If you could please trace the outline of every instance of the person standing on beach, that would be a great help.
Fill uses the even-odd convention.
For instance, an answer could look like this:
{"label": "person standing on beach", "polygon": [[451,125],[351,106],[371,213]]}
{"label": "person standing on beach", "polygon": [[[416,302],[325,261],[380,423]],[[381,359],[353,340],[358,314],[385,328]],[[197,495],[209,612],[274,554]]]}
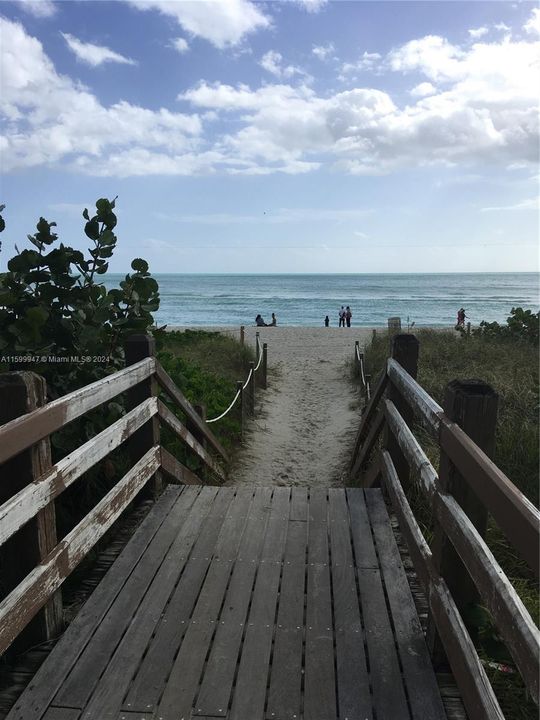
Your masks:
{"label": "person standing on beach", "polygon": [[329,321],[330,323],[329,317],[327,314],[324,321],[325,327],[329,327]]}
{"label": "person standing on beach", "polygon": [[339,318],[339,327],[345,327],[345,311],[344,306],[341,306],[341,308],[338,314]]}
{"label": "person standing on beach", "polygon": [[347,327],[351,327],[351,323],[352,313],[349,306],[347,306],[346,309],[345,316]]}

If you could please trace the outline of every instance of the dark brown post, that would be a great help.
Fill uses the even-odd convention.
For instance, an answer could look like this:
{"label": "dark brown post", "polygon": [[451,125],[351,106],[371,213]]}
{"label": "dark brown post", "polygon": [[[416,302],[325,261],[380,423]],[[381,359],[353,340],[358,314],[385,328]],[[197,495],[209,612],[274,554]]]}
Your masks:
{"label": "dark brown post", "polygon": [[[128,443],[130,458],[133,466],[148,450],[156,445],[160,445],[160,426],[158,417],[154,416],[151,420],[133,434]],[[155,357],[155,339],[150,336],[140,334],[131,336],[125,341],[125,358],[126,366],[132,365],[148,357]],[[157,380],[153,376],[128,390],[127,395],[127,409],[131,410],[148,398],[159,394]],[[162,487],[162,473],[158,471],[151,480],[149,486],[154,494],[160,494]]]}
{"label": "dark brown post", "polygon": [[243,347],[244,346],[245,340],[245,327],[246,326],[242,325],[240,327],[240,343]]}
{"label": "dark brown post", "polygon": [[251,416],[254,416],[255,410],[255,374],[254,370],[255,364],[251,361],[249,364],[249,371],[251,374],[250,381],[248,385],[249,397],[249,411]]}
{"label": "dark brown post", "polygon": [[[42,510],[3,545],[0,551],[3,584],[6,595],[23,580],[25,576],[39,564],[57,544],[55,507],[53,501]],[[32,372],[12,372],[0,376],[0,425],[46,404],[46,382],[42,377]],[[0,466],[0,503],[4,503],[17,492],[34,481],[52,466],[49,437],[47,437]],[[62,594],[58,590],[17,639],[15,646],[19,652],[37,643],[57,636],[63,628],[62,611]]]}
{"label": "dark brown post", "polygon": [[[411,334],[397,334],[392,338],[391,357],[395,360],[415,379],[417,378],[419,346],[418,338]],[[386,435],[386,446],[391,456],[399,478],[404,489],[408,488],[410,475],[408,462],[402,452],[394,435],[387,428]],[[389,384],[388,397],[394,404],[409,427],[413,424],[414,415],[409,405],[402,397],[398,390]]]}
{"label": "dark brown post", "polygon": [[260,351],[260,335],[259,331],[256,331],[255,335],[256,335],[255,341],[256,355],[256,362],[258,363]]}
{"label": "dark brown post", "polygon": [[[490,458],[494,457],[498,401],[498,396],[491,386],[479,380],[455,381],[447,384],[444,400],[444,410],[449,419],[459,425]],[[437,524],[434,529],[433,558],[435,566],[446,581],[459,610],[463,611],[469,605],[478,601],[478,595],[475,587],[453,546]],[[448,457],[441,448],[439,472],[440,489],[444,492],[452,495],[469,517],[482,537],[486,534],[488,512],[474,492],[475,477],[471,477],[467,480],[458,473]],[[428,625],[428,638],[434,661],[438,665],[444,658],[444,653],[432,623]]]}
{"label": "dark brown post", "polygon": [[376,338],[377,332],[375,328],[373,328],[372,331],[372,343]]}
{"label": "dark brown post", "polygon": [[243,442],[244,436],[244,421],[245,411],[244,400],[243,381],[237,381],[237,392],[240,392],[239,400],[240,418],[240,442]]}
{"label": "dark brown post", "polygon": [[355,341],[355,345],[354,364],[354,372],[355,376],[358,376],[360,372],[359,367],[359,362],[358,358],[359,352],[359,341]]}
{"label": "dark brown post", "polygon": [[[190,430],[193,435],[201,444],[206,451],[208,448],[208,444],[205,435],[198,430],[194,428],[190,428]],[[203,404],[194,404],[194,408],[197,413],[206,424],[207,415],[206,406]],[[204,482],[207,480],[207,471],[206,464],[201,460],[202,466],[200,473],[201,480]]]}
{"label": "dark brown post", "polygon": [[471,332],[471,325],[470,321],[468,322],[467,323],[467,330],[466,332],[467,336],[470,336]]}
{"label": "dark brown post", "polygon": [[267,362],[268,354],[267,343],[263,343],[263,347],[262,370],[262,385],[263,389],[267,389],[267,366],[268,368]]}

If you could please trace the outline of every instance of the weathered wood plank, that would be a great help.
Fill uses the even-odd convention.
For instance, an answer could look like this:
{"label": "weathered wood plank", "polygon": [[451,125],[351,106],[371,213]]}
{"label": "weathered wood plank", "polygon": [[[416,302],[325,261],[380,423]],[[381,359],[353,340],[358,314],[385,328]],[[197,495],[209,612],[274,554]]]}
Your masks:
{"label": "weathered wood plank", "polygon": [[389,427],[410,467],[414,469],[418,476],[422,489],[426,494],[429,500],[431,499],[436,488],[437,484],[437,474],[423,450],[405,421],[401,416],[392,401],[384,400],[384,414]]}
{"label": "weathered wood plank", "polygon": [[59,706],[84,708],[116,648],[161,565],[164,557],[189,515],[191,507],[198,499],[199,488],[186,488],[171,510],[146,552],[105,616],[99,624],[71,672],[62,685],[54,699],[54,704]]}
{"label": "weathered wood plank", "polygon": [[419,528],[395,471],[390,455],[385,450],[382,454],[382,466],[386,486],[391,497],[394,510],[398,518],[400,529],[407,543],[417,574],[423,585],[429,601],[429,606],[469,716],[483,720],[503,720],[504,716],[459,613],[445,583],[437,574],[433,565],[432,554]]}
{"label": "weathered wood plank", "polygon": [[538,704],[540,666],[539,668],[540,646],[538,629],[515,590],[486,544],[468,517],[452,496],[438,495],[436,499],[435,510],[438,520],[458,553],[475,584],[482,599],[493,618],[497,627],[530,691]]}
{"label": "weathered wood plank", "polygon": [[227,516],[222,525],[214,556],[178,654],[173,665],[156,714],[163,717],[190,717],[197,692],[200,677],[211,640],[216,628],[216,623],[244,529],[253,493],[252,489],[240,488],[229,508]]}
{"label": "weathered wood plank", "polygon": [[234,495],[234,487],[220,489],[203,523],[201,530],[179,581],[135,676],[123,705],[124,709],[136,712],[153,711],[163,691],[169,671],[172,666],[186,630],[212,557],[222,524]]}
{"label": "weathered wood plank", "polygon": [[195,705],[194,715],[225,717],[227,714],[241,641],[244,629],[268,517],[271,488],[256,488],[255,494],[239,549],[238,555],[224,601],[199,692]]}
{"label": "weathered wood plank", "polygon": [[42,720],[78,720],[80,716],[80,710],[68,708],[50,707],[45,713]]}
{"label": "weathered wood plank", "polygon": [[173,433],[184,441],[206,464],[222,481],[226,480],[225,475],[222,469],[213,458],[169,409],[162,402],[158,400],[158,412],[159,416],[166,425]]}
{"label": "weathered wood plank", "polygon": [[181,484],[192,485],[198,485],[202,484],[202,480],[192,471],[180,462],[170,453],[163,447],[160,448],[162,470],[170,477],[177,482]]}
{"label": "weathered wood plank", "polygon": [[128,627],[87,705],[82,716],[82,720],[114,720],[121,707],[123,698],[145,651],[182,570],[204,524],[204,519],[211,511],[217,492],[216,487],[205,487],[200,492],[177,536],[167,552],[161,565]]}
{"label": "weathered wood plank", "polygon": [[160,363],[157,363],[156,372],[156,377],[159,384],[172,400],[174,400],[185,414],[191,423],[205,436],[208,441],[223,459],[227,463],[229,459],[227,453],[212,432],[208,426],[199,416],[191,404],[163,368]]}
{"label": "weathered wood plank", "polygon": [[137,429],[157,413],[157,399],[152,397],[68,455],[30,484],[23,488],[0,507],[0,544],[4,543],[10,536],[61,493],[90,468],[119,446]]}
{"label": "weathered wood plank", "polygon": [[334,663],[334,650],[332,608],[332,599],[329,560],[327,510],[322,521],[310,521],[308,527],[308,540],[305,649],[304,692],[304,716],[306,720],[333,720],[337,717]]}
{"label": "weathered wood plank", "polygon": [[371,528],[366,508],[364,495],[362,490],[357,488],[348,488],[346,492],[350,516],[351,529],[355,559],[355,563],[358,568],[373,569],[378,568],[378,561],[376,556],[375,549],[371,534]]}
{"label": "weathered wood plank", "polygon": [[282,560],[288,524],[290,490],[286,488],[275,488],[274,490],[262,553],[243,645],[234,695],[229,720],[246,720],[246,718],[263,718],[275,617]]}
{"label": "weathered wood plank", "polygon": [[353,479],[356,476],[368,458],[384,426],[384,414],[378,409],[377,409],[367,435],[358,453],[350,474]]}
{"label": "weathered wood plank", "polygon": [[388,377],[394,386],[397,388],[404,399],[427,423],[427,427],[434,436],[437,438],[441,419],[444,414],[443,410],[419,384],[395,359],[389,358],[387,362],[387,371]]}
{"label": "weathered wood plank", "polygon": [[340,718],[351,720],[372,720],[372,706],[364,646],[358,595],[355,576],[352,551],[349,513],[344,489],[329,489],[329,532],[330,536],[333,607],[335,623],[336,649],[336,679]]}
{"label": "weathered wood plank", "polygon": [[155,359],[146,359],[130,367],[115,373],[49,403],[43,407],[19,418],[13,420],[0,427],[0,464],[89,411],[122,393],[150,376],[155,371]]}
{"label": "weathered wood plank", "polygon": [[183,489],[168,487],[144,520],[136,533],[122,552],[110,570],[60,639],[46,662],[40,667],[31,685],[16,702],[8,716],[9,720],[40,720],[44,708],[48,706],[66,676],[83,650],[94,631],[106,614],[118,593],[157,534],[165,518],[178,499]]}
{"label": "weathered wood plank", "polygon": [[66,578],[85,556],[91,548],[109,528],[143,487],[159,466],[159,447],[151,449],[117,484],[75,528],[58,544],[45,561],[27,576],[0,604],[0,652],[4,651],[27,623],[59,587]]}
{"label": "weathered wood plank", "polygon": [[366,502],[373,530],[391,614],[408,696],[414,720],[442,720],[446,717],[432,665],[420,623],[392,530],[382,495],[377,492],[366,491]]}
{"label": "weathered wood plank", "polygon": [[350,466],[350,471],[356,466],[357,456],[368,432],[379,403],[386,389],[388,378],[385,371],[380,377],[376,387],[372,392],[371,398],[363,413],[355,441]]}
{"label": "weathered wood plank", "polygon": [[308,524],[304,521],[289,521],[284,557],[283,570],[281,582],[273,658],[270,674],[270,683],[266,713],[266,717],[278,720],[300,716],[301,706],[301,683],[303,663],[303,637],[307,531]]}
{"label": "weathered wood plank", "polygon": [[484,504],[513,546],[527,562],[532,570],[538,575],[540,563],[540,513],[509,479],[469,437],[457,424],[446,421],[441,423],[440,434],[441,447],[464,478],[474,478],[473,490]]}
{"label": "weathered wood plank", "polygon": [[292,487],[291,491],[290,514],[290,520],[294,520],[307,521],[307,509],[308,501],[307,488],[296,487]]}

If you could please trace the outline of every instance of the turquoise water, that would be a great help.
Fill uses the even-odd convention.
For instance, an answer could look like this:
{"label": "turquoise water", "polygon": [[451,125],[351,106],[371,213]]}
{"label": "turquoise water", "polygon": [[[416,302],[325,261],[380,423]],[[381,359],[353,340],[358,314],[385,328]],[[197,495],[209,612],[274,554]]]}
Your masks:
{"label": "turquoise water", "polygon": [[[279,325],[321,326],[327,313],[332,326],[337,325],[340,305],[350,305],[353,315],[352,324],[358,326],[385,325],[389,316],[400,316],[405,324],[407,317],[417,325],[447,326],[455,324],[456,312],[462,305],[473,325],[483,320],[504,322],[514,305],[537,312],[539,308],[539,273],[472,274],[319,274],[229,275],[155,274],[160,286],[161,306],[156,316],[159,324],[182,325],[229,325],[252,324],[258,312],[269,323],[272,311],[277,315]],[[115,287],[124,276],[109,274],[106,283],[110,287]]]}

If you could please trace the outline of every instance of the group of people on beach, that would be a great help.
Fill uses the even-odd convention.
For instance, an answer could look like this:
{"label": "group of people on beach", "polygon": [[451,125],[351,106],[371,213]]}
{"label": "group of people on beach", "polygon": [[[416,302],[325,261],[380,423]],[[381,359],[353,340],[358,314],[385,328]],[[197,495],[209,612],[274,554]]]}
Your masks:
{"label": "group of people on beach", "polygon": [[[342,306],[338,312],[338,327],[351,327],[352,312],[349,306]],[[330,319],[328,315],[325,316],[324,323],[325,327],[329,327],[330,323]]]}
{"label": "group of people on beach", "polygon": [[277,325],[277,319],[275,313],[272,313],[272,322],[268,324],[264,320],[260,314],[257,314],[256,319],[255,317],[255,322],[258,327],[262,327],[275,326]]}

